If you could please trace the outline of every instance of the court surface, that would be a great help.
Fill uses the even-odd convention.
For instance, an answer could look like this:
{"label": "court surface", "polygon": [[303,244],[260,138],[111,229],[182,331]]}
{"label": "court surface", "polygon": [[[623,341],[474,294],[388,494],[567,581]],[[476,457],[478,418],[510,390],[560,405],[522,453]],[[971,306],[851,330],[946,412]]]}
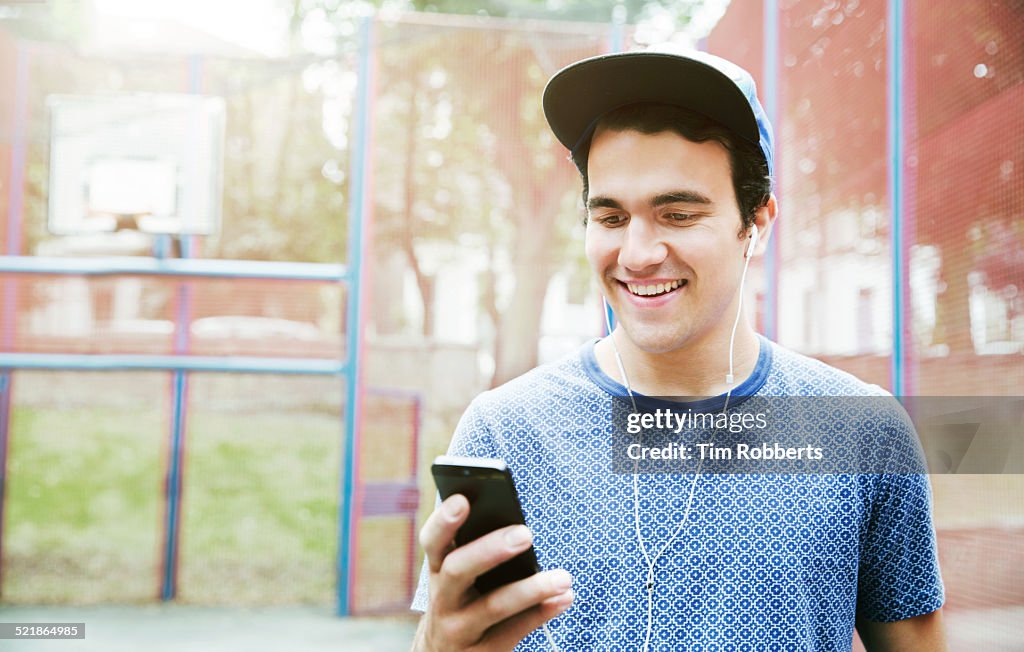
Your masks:
{"label": "court surface", "polygon": [[[135,607],[0,607],[0,622],[85,622],[87,637],[83,640],[55,640],[0,641],[0,650],[16,652],[163,652],[185,650],[192,652],[268,652],[295,648],[306,652],[406,652],[410,647],[416,623],[415,617],[337,618],[327,609],[319,607],[279,607],[255,609],[156,605]],[[969,611],[948,610],[944,616],[950,652],[1009,652],[1021,649],[1024,606]]]}
{"label": "court surface", "polygon": [[85,640],[47,640],[0,641],[0,648],[6,652],[167,652],[171,651],[208,652],[267,652],[294,649],[306,652],[385,652],[409,650],[416,622],[414,617],[364,618],[339,618],[323,607],[281,607],[252,609],[156,605],[135,607],[0,607],[0,622],[85,622]]}

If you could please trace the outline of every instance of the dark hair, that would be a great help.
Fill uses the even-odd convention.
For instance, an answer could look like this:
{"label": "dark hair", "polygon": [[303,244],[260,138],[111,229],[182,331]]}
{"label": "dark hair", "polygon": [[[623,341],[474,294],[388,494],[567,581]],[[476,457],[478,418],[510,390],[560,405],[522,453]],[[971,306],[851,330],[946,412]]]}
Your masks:
{"label": "dark hair", "polygon": [[[694,142],[716,141],[723,145],[729,154],[731,173],[737,203],[744,228],[748,228],[753,222],[756,211],[767,203],[771,190],[771,179],[764,156],[758,147],[737,136],[729,129],[701,114],[673,105],[653,103],[637,103],[618,108],[599,118],[591,134],[600,129],[619,131],[633,130],[645,134],[653,134],[670,131]],[[591,136],[572,152],[572,158],[583,179],[582,204],[586,206],[589,190],[587,170]]]}

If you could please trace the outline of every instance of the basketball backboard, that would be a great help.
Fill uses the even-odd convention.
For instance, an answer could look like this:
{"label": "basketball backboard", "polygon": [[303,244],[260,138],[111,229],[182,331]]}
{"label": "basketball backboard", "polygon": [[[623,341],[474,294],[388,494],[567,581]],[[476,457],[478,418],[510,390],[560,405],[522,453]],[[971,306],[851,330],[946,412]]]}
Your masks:
{"label": "basketball backboard", "polygon": [[118,94],[114,95],[57,95],[47,98],[51,122],[48,227],[52,233],[63,235],[132,229],[160,234],[212,234],[220,227],[225,111],[222,98],[179,94]]}

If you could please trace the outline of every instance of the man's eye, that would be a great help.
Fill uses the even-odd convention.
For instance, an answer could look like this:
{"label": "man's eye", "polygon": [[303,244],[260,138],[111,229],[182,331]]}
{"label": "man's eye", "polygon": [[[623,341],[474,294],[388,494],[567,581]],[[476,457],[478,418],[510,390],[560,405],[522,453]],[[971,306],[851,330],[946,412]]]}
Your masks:
{"label": "man's eye", "polygon": [[596,219],[597,222],[606,226],[618,226],[625,223],[626,219],[625,215],[613,214],[611,215],[607,215]]}
{"label": "man's eye", "polygon": [[694,220],[696,216],[692,214],[678,213],[671,213],[667,215],[668,219],[674,222],[680,223],[681,222],[688,222]]}

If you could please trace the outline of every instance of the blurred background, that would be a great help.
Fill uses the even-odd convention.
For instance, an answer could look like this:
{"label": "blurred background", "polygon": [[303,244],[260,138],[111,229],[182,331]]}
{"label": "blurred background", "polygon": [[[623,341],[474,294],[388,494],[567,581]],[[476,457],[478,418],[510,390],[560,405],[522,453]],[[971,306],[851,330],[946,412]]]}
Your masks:
{"label": "blurred background", "polygon": [[[1022,0],[628,0],[351,1],[337,0],[20,0],[0,5],[0,620],[87,622],[87,640],[24,644],[26,649],[211,649],[407,649],[415,623],[407,611],[420,561],[414,534],[435,500],[427,466],[445,448],[461,412],[476,394],[567,353],[601,332],[602,312],[584,260],[578,176],[544,122],[539,97],[550,74],[579,58],[672,40],[728,57],[752,71],[776,131],[780,222],[749,284],[759,330],[783,344],[907,396],[1014,396],[1024,389],[1024,8]],[[1024,618],[1024,480],[1007,474],[932,476],[951,649],[1020,650]]]}

